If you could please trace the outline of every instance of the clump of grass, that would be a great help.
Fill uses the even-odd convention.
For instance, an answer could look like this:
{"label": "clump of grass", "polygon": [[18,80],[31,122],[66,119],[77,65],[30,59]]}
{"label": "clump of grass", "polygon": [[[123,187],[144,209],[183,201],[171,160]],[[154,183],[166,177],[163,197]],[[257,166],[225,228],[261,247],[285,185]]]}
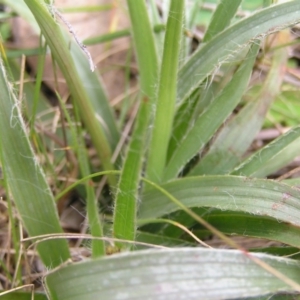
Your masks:
{"label": "clump of grass", "polygon": [[[104,299],[114,299],[121,295],[128,295],[128,299],[161,296],[171,300],[177,297],[216,299],[251,297],[259,299],[263,295],[300,292],[298,281],[300,266],[297,259],[283,256],[297,254],[298,248],[300,199],[296,180],[283,182],[267,179],[298,156],[300,129],[299,124],[256,150],[250,149],[275,102],[288,90],[292,93],[295,89],[285,78],[289,58],[286,46],[291,38],[287,28],[299,22],[300,4],[295,1],[269,6],[269,1],[264,1],[265,7],[246,17],[236,19],[242,0],[220,1],[213,12],[202,39],[191,52],[197,21],[207,6],[200,9],[201,1],[195,0],[191,8],[184,0],[163,1],[159,7],[151,0],[148,7],[144,0],[126,0],[132,28],[95,38],[91,41],[107,41],[130,33],[139,70],[139,90],[137,96],[121,106],[119,116],[124,121],[130,114],[129,103],[135,103],[137,110],[134,125],[129,130],[128,142],[124,143],[117,118],[104,92],[99,74],[90,70],[86,49],[73,33],[70,38],[55,17],[65,18],[54,8],[36,0],[25,0],[26,6],[14,7],[23,16],[30,10],[34,18],[30,19],[40,30],[46,43],[40,48],[41,55],[36,84],[23,85],[28,93],[33,93],[34,102],[30,102],[30,97],[25,99],[28,108],[24,113],[12,85],[13,79],[6,72],[19,72],[13,62],[7,59],[10,50],[2,51],[0,113],[0,155],[16,260],[15,277],[22,283],[18,257],[23,255],[22,243],[32,241],[42,262],[50,270],[43,278],[49,299],[93,299],[99,294]],[[68,105],[62,95],[56,94],[62,127],[45,137],[46,130],[41,129],[52,117],[42,117],[42,124],[37,117],[48,104],[41,92],[42,59],[48,46],[71,91]],[[56,200],[69,196],[71,189],[84,198],[86,209],[85,222],[91,233],[78,235],[64,234],[56,208]],[[91,240],[91,258],[79,264],[74,263],[73,249],[66,238]],[[276,247],[270,248],[247,249],[232,239],[230,234],[265,239],[276,242]],[[234,250],[211,249],[209,238],[211,233]],[[30,238],[22,239],[15,228],[17,221],[14,209]],[[87,136],[100,162],[96,167],[91,160],[87,147]],[[62,170],[66,177],[74,177],[75,183],[62,183],[57,173]],[[66,152],[54,152],[53,141],[62,146]],[[51,190],[47,179],[48,173],[52,175]],[[111,213],[100,213],[110,207]],[[93,173],[95,168],[100,168],[101,172]],[[106,206],[100,200],[106,198]],[[88,78],[90,85],[83,84]],[[37,161],[43,156],[44,162]]]}

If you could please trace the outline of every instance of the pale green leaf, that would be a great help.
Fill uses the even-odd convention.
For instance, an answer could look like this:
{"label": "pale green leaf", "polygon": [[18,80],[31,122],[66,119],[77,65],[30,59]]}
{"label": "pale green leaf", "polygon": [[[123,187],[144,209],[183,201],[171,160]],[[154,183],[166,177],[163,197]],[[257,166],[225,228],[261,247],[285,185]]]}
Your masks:
{"label": "pale green leaf", "polygon": [[[91,300],[98,299],[101,294],[101,299],[190,299],[198,299],[215,300],[248,297],[294,291],[291,287],[266,271],[252,261],[240,251],[232,250],[219,250],[187,248],[182,249],[148,250],[119,254],[104,258],[63,267],[46,276],[46,284],[53,300]],[[300,262],[289,259],[263,254],[253,254],[252,256],[259,259],[268,264],[291,279],[298,281],[300,274]]]}
{"label": "pale green leaf", "polygon": [[[187,207],[214,207],[222,210],[226,210],[246,212],[257,215],[269,216],[278,220],[300,226],[300,196],[298,188],[289,186],[285,184],[269,180],[232,176],[201,176],[197,177],[190,177],[174,180],[161,186],[165,190]],[[139,211],[139,218],[144,219],[160,217],[180,209],[177,205],[159,190],[150,190],[144,193],[142,202]]]}

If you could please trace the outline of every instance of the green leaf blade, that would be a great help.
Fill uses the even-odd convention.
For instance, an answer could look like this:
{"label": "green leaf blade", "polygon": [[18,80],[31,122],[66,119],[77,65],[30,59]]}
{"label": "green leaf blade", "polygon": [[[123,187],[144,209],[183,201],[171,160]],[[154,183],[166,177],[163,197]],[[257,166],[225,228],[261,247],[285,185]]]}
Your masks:
{"label": "green leaf blade", "polygon": [[[121,254],[101,259],[64,267],[46,277],[46,283],[53,299],[76,300],[89,300],[96,299],[100,292],[103,299],[144,299],[213,299],[229,299],[243,297],[251,297],[282,292],[294,292],[293,288],[261,268],[240,251],[219,250],[187,248],[178,249],[148,250]],[[300,275],[300,266],[298,261],[264,254],[257,254],[251,253],[251,256],[261,260],[293,280],[297,281]]]}
{"label": "green leaf blade", "polygon": [[[0,104],[0,155],[4,176],[25,228],[30,236],[34,236],[55,233],[62,233],[55,204],[50,188],[47,183],[43,172],[39,164],[28,139],[25,125],[22,117],[20,105],[17,100],[11,88],[12,84],[8,82],[4,67],[1,60],[0,65],[0,85],[1,89]],[[66,240],[55,241],[50,240],[42,244],[38,245],[37,249],[42,260],[47,267],[52,268],[58,265],[70,257],[68,246]]]}
{"label": "green leaf blade", "polygon": [[[79,74],[88,75],[84,72],[78,72],[76,65],[70,53],[69,47],[63,34],[58,25],[52,17],[44,4],[37,0],[25,0],[25,2],[33,14],[55,58],[65,78],[71,93],[80,110],[81,116],[90,134],[98,154],[105,170],[113,170],[114,168],[111,160],[112,150],[104,130],[106,123],[103,127],[97,118],[96,110],[93,106],[93,102],[96,98],[91,96],[85,88],[84,85],[85,80]],[[112,186],[116,186],[116,178],[109,174],[108,179]],[[85,55],[79,51],[79,46],[73,43],[72,45],[76,50],[77,55]],[[106,115],[111,115],[105,110]],[[88,62],[86,60],[86,66],[88,66]],[[102,119],[105,120],[106,116]],[[86,72],[91,72],[86,70]]]}
{"label": "green leaf blade", "polygon": [[241,49],[252,40],[261,37],[265,36],[268,31],[279,29],[299,21],[300,19],[300,3],[295,1],[288,2],[272,6],[262,10],[236,23],[216,36],[206,44],[199,48],[181,69],[178,76],[178,99],[182,101],[191,94],[191,93],[206,77],[210,73],[217,68],[219,64],[225,61],[236,51]]}
{"label": "green leaf blade", "polygon": [[[114,216],[113,233],[115,237],[135,241],[137,205],[138,192],[140,181],[140,176],[146,139],[146,131],[148,124],[150,115],[150,111],[149,107],[150,103],[146,97],[141,102],[134,131],[131,140],[122,171],[119,182],[115,202]],[[120,247],[122,247],[121,243],[118,243]]]}
{"label": "green leaf blade", "polygon": [[[286,157],[290,160],[298,153],[296,149],[299,148],[300,142],[300,126],[297,126],[281,136],[276,139],[269,144],[258,151],[249,157],[232,171],[231,175],[254,176],[260,177],[267,176],[271,169],[267,167],[269,166],[272,170],[272,165],[276,159],[283,154]],[[285,161],[281,165],[285,165]]]}
{"label": "green leaf blade", "polygon": [[141,89],[150,100],[151,102],[154,101],[155,93],[155,87],[157,84],[158,72],[159,68],[157,52],[154,40],[153,32],[151,26],[145,2],[142,0],[127,0],[127,3],[129,11],[132,27],[133,38],[135,46],[137,58],[140,74],[140,81]]}
{"label": "green leaf blade", "polygon": [[166,164],[168,146],[171,134],[176,100],[176,91],[178,62],[182,29],[184,10],[184,5],[185,1],[172,0],[171,2],[170,13],[167,24],[164,46],[164,48],[161,71],[159,83],[157,105],[153,124],[152,137],[149,150],[147,169],[147,177],[151,180],[160,181]]}
{"label": "green leaf blade", "polygon": [[198,118],[195,123],[172,156],[165,170],[163,180],[167,181],[176,177],[177,174],[181,171],[184,166],[197,152],[201,150],[213,135],[221,124],[225,121],[239,102],[243,94],[247,87],[258,50],[260,46],[253,44],[248,53],[247,57],[232,79],[208,107]]}
{"label": "green leaf blade", "polygon": [[[300,226],[299,212],[300,208],[300,198],[298,189],[281,183],[269,180],[232,176],[200,176],[198,177],[190,177],[178,179],[162,185],[161,187],[181,202],[185,207],[214,207],[222,210],[226,210],[246,212],[257,215],[263,215],[271,217],[281,221],[290,223],[296,226]],[[139,211],[139,218],[143,219],[156,218],[171,213],[180,209],[177,205],[170,200],[166,195],[157,190],[150,190],[144,193],[142,202]]]}
{"label": "green leaf blade", "polygon": [[[280,92],[284,73],[281,71],[285,68],[287,61],[287,53],[286,49],[281,49],[276,51],[272,60],[272,65],[267,77],[264,82],[260,90],[254,98],[249,101],[220,131],[217,137],[212,144],[207,154],[201,159],[199,163],[189,174],[193,176],[205,174],[217,174],[219,175],[228,173],[232,171],[234,167],[242,161],[244,155],[261,128],[271,105],[275,98]],[[276,38],[280,38],[285,33],[278,33]]]}
{"label": "green leaf blade", "polygon": [[243,0],[230,0],[232,1],[221,0],[215,11],[213,15],[210,23],[205,33],[203,40],[203,42],[208,42],[213,37],[217,34],[222,31],[229,26],[230,23],[242,1]]}

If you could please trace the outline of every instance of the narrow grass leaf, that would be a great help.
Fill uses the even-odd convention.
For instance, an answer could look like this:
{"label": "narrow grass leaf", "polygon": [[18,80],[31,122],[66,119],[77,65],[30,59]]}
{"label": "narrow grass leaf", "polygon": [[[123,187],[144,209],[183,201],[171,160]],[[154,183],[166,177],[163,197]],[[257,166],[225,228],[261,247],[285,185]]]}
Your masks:
{"label": "narrow grass leaf", "polygon": [[300,145],[300,126],[297,126],[286,133],[280,136],[276,139],[252,155],[243,162],[233,170],[232,175],[238,175],[256,177],[262,177],[266,176],[272,172],[277,170],[296,157],[299,153],[298,149]]}
{"label": "narrow grass leaf", "polygon": [[251,248],[251,252],[267,253],[268,254],[279,256],[283,256],[288,258],[297,259],[299,260],[300,256],[300,254],[299,249],[295,247],[283,246],[268,246],[263,248],[257,247],[255,247]]}
{"label": "narrow grass leaf", "polygon": [[[92,12],[101,12],[114,9],[114,4],[93,5],[92,5],[88,4],[89,5],[81,5],[73,7],[64,7],[63,10],[66,13],[73,13]],[[50,0],[45,0],[48,1],[52,1]]]}
{"label": "narrow grass leaf", "polygon": [[108,42],[124,37],[129,36],[131,32],[130,29],[125,29],[117,31],[116,31],[106,34],[85,39],[83,42],[86,45],[93,45]]}
{"label": "narrow grass leaf", "polygon": [[212,18],[203,38],[203,42],[205,43],[212,39],[215,35],[219,33],[229,26],[232,19],[235,15],[242,1],[243,0],[233,0],[229,1],[225,0],[221,0],[213,14]]}
{"label": "narrow grass leaf", "polygon": [[[158,6],[155,0],[150,0],[150,2],[148,6],[148,13],[150,17],[151,22],[154,28],[160,24],[161,24],[161,18]],[[164,42],[164,32],[162,31],[155,31],[154,37],[158,55],[159,61],[161,61],[161,55],[163,54]]]}
{"label": "narrow grass leaf", "polygon": [[[41,31],[45,38],[60,68],[63,73],[73,98],[76,102],[80,109],[81,116],[90,134],[98,154],[105,170],[110,170],[114,169],[113,165],[111,162],[111,153],[112,151],[104,129],[107,124],[100,123],[95,112],[90,95],[84,87],[85,81],[81,78],[79,74],[86,75],[86,73],[78,72],[73,59],[70,53],[69,47],[63,34],[59,26],[52,17],[44,4],[37,0],[25,0],[25,2],[32,12],[36,20],[40,27]],[[116,186],[116,178],[110,174],[108,177],[109,182],[112,186]],[[84,55],[76,44],[72,44],[72,48],[76,49],[76,53],[80,53],[81,57],[80,61],[82,61]],[[86,71],[88,73],[88,63],[85,59]],[[100,117],[101,122],[106,119]]]}
{"label": "narrow grass leaf", "polygon": [[[197,245],[198,244],[192,242],[188,242],[185,240],[177,238],[172,238],[164,235],[149,233],[151,232],[140,231],[140,229],[137,233],[136,237],[136,241],[141,242],[148,243],[149,245],[153,244],[155,245],[159,245],[167,247],[192,247]],[[137,245],[134,247],[138,249],[142,248],[142,246]],[[182,229],[181,232],[182,234]]]}
{"label": "narrow grass leaf", "polygon": [[252,70],[259,47],[257,44],[253,44],[249,51],[245,60],[234,75],[231,81],[225,86],[223,90],[197,119],[193,127],[191,128],[174,153],[167,166],[164,173],[163,180],[166,181],[175,178],[189,160],[198,152],[199,152],[212,137],[221,124],[225,121],[239,102],[248,84]]}
{"label": "narrow grass leaf", "polygon": [[232,56],[236,51],[240,51],[243,47],[252,40],[263,37],[269,32],[277,31],[292,24],[299,22],[300,18],[300,3],[297,1],[291,1],[284,3],[269,7],[257,12],[250,16],[234,24],[214,37],[207,43],[200,47],[180,70],[178,77],[178,97],[179,101],[183,101],[210,73],[217,69],[220,64]]}
{"label": "narrow grass leaf", "polygon": [[[85,101],[90,100],[94,111],[103,126],[104,133],[109,141],[112,149],[115,149],[120,137],[113,114],[104,91],[101,80],[97,74],[90,71],[86,57],[80,48],[75,46],[73,42],[70,42],[70,37],[64,34],[64,37],[68,45],[73,45],[66,50],[71,54],[81,81],[84,85],[85,91],[88,95]],[[9,6],[28,22],[37,34],[40,34],[40,28],[32,13],[25,4],[23,0],[5,0],[5,3]],[[71,90],[72,86],[68,86]]]}
{"label": "narrow grass leaf", "polygon": [[[192,216],[188,215],[185,211],[181,210],[180,210],[168,215],[168,219],[173,220],[173,221],[178,223],[187,228],[191,228],[197,222]],[[178,238],[182,236],[183,232],[182,228],[178,227],[179,226],[174,227],[173,225],[169,224],[163,224],[164,226],[155,231],[152,231],[158,233],[161,235],[173,238]],[[205,213],[207,213],[207,209],[205,208],[194,208],[193,211],[194,212],[204,218]],[[139,221],[143,222],[144,219],[140,220]]]}
{"label": "narrow grass leaf", "polygon": [[[149,99],[145,97],[141,102],[134,131],[132,135],[131,140],[120,178],[115,201],[114,216],[113,233],[114,237],[130,240],[135,240],[137,204],[138,193],[142,163],[144,159],[147,127],[149,123],[150,109],[149,110],[150,103]],[[122,247],[120,243],[117,246]]]}
{"label": "narrow grass leaf", "polygon": [[[54,200],[50,188],[47,183],[43,172],[34,153],[27,136],[27,131],[22,117],[21,108],[12,90],[12,85],[8,80],[2,62],[0,62],[0,83],[1,87],[0,108],[0,154],[3,171],[9,190],[6,192],[11,194],[17,208],[23,224],[30,236],[34,236],[44,234],[61,233],[62,229],[59,222]],[[42,260],[47,267],[51,268],[58,265],[69,258],[69,252],[66,240],[55,241],[53,240],[39,245],[37,249]]]}
{"label": "narrow grass leaf", "polygon": [[38,57],[38,58],[36,77],[34,88],[34,93],[32,109],[30,112],[30,128],[31,134],[33,133],[34,129],[34,125],[36,117],[37,109],[38,111],[39,100],[41,92],[42,80],[44,71],[45,63],[45,57],[47,50],[47,45],[42,45],[42,36],[39,37],[41,53]]}
{"label": "narrow grass leaf", "polygon": [[[34,98],[35,88],[31,81],[29,80],[29,76],[26,72],[24,75],[24,83],[23,87],[24,101],[25,109],[28,114],[33,111],[34,103]],[[39,98],[37,102],[36,112],[37,114],[45,111],[51,107],[43,93],[39,93]],[[18,81],[20,76],[20,66],[12,59],[8,59],[9,65],[9,69],[14,81]],[[40,117],[39,116],[39,120],[45,120],[50,117],[48,116],[50,115],[44,115]]]}
{"label": "narrow grass leaf", "polygon": [[154,40],[153,32],[151,26],[145,2],[142,0],[127,0],[130,16],[132,27],[133,39],[134,41],[137,58],[140,75],[140,84],[143,92],[153,103],[155,95],[159,68],[157,52]]}
{"label": "narrow grass leaf", "polygon": [[[46,276],[46,282],[50,295],[54,299],[88,300],[97,298],[101,294],[102,299],[114,299],[118,298],[129,299],[209,299],[230,299],[244,297],[251,297],[282,292],[295,292],[292,288],[257,265],[241,252],[234,250],[225,250],[185,248],[179,249],[149,250],[120,254],[91,261],[64,267]],[[259,254],[253,253],[252,256],[261,260],[293,280],[298,281],[300,274],[300,262],[291,259],[281,258],[265,254]]]}
{"label": "narrow grass leaf", "polygon": [[[193,176],[205,174],[225,174],[232,171],[235,166],[241,162],[244,155],[258,133],[262,126],[268,111],[275,98],[280,92],[287,61],[287,50],[283,48],[275,52],[272,61],[272,65],[267,77],[258,93],[256,94],[254,99],[250,99],[248,103],[221,129],[217,137],[212,144],[207,154],[201,159],[199,163],[189,174]],[[287,32],[281,32],[277,34],[277,41],[285,39]]]}
{"label": "narrow grass leaf", "polygon": [[187,28],[192,29],[196,24],[196,18],[198,13],[199,13],[200,8],[201,4],[202,6],[203,0],[197,0],[193,1],[194,2],[190,4],[190,7],[187,7],[186,12],[186,20]]}
{"label": "narrow grass leaf", "polygon": [[[222,232],[231,235],[231,236],[238,235],[245,237],[254,237],[267,239],[271,241],[275,241],[299,248],[300,244],[299,236],[300,232],[300,227],[292,225],[288,223],[280,222],[276,219],[263,216],[256,216],[252,214],[248,214],[239,212],[223,211],[218,211],[218,210],[208,214],[203,218],[213,226]],[[193,233],[197,234],[197,229],[193,227]]]}
{"label": "narrow grass leaf", "polygon": [[[263,239],[267,239],[271,241],[275,241],[299,248],[300,242],[298,238],[300,231],[300,227],[288,223],[280,222],[276,219],[264,216],[258,216],[247,213],[221,210],[214,208],[209,209],[206,207],[199,207],[197,208],[193,208],[193,211],[215,228],[220,231],[231,236],[238,235],[245,237],[251,237]],[[201,225],[184,211],[180,210],[167,216],[168,218],[173,220],[190,229],[195,235],[201,239],[207,240],[211,236],[211,232]],[[181,239],[191,241],[191,238],[185,234],[184,236],[181,228],[172,226],[168,226],[159,231],[159,235],[170,238]],[[255,246],[251,245],[249,246],[252,248]]]}
{"label": "narrow grass leaf", "polygon": [[[158,65],[158,61],[153,34],[145,2],[142,0],[127,0],[128,7],[132,26],[133,37],[140,73],[140,83],[142,91],[140,108],[136,126],[134,132],[124,164],[118,187],[115,205],[114,216],[113,235],[117,237],[121,237],[125,239],[134,240],[136,227],[136,206],[139,184],[139,179],[141,172],[142,161],[144,153],[144,144],[147,132],[147,128],[151,111],[151,106],[155,99],[155,86],[157,83]],[[119,243],[118,247],[123,247]]]}
{"label": "narrow grass leaf", "polygon": [[[115,149],[120,139],[120,135],[114,114],[109,103],[103,87],[101,77],[97,75],[97,72],[91,72],[86,58],[83,54],[80,48],[73,44],[69,50],[75,64],[76,69],[80,77],[80,81],[81,81],[88,96],[87,98],[90,102],[93,110],[98,122],[99,122],[111,149]],[[73,91],[70,89],[71,93]]]}
{"label": "narrow grass leaf", "polygon": [[173,124],[171,137],[169,142],[168,151],[167,164],[173,155],[177,148],[179,144],[185,136],[188,131],[189,127],[193,125],[190,124],[194,124],[194,118],[193,118],[197,105],[199,101],[200,95],[203,90],[197,88],[189,98],[189,100],[182,103],[182,104],[177,110],[175,114]]}
{"label": "narrow grass leaf", "polygon": [[278,155],[274,157],[264,164],[264,168],[260,168],[252,175],[259,178],[262,178],[275,173],[276,172],[285,167],[299,156],[300,138],[298,138],[287,147],[278,153]]}
{"label": "narrow grass leaf", "polygon": [[39,26],[36,22],[31,12],[28,8],[24,1],[25,0],[3,0],[2,2],[11,8],[12,8],[13,11],[18,13],[18,15],[22,16],[24,19],[28,21],[30,25],[37,34],[41,31],[40,30]]}
{"label": "narrow grass leaf", "polygon": [[172,0],[167,24],[164,45],[164,49],[162,61],[161,72],[159,81],[158,94],[156,105],[156,109],[153,124],[152,136],[149,150],[147,166],[147,177],[151,180],[158,182],[160,181],[166,164],[168,146],[171,134],[175,108],[176,98],[176,90],[177,76],[179,52],[182,33],[182,26],[184,11],[184,5],[185,1]]}
{"label": "narrow grass leaf", "polygon": [[[132,32],[131,28],[126,28],[128,29],[123,29],[118,31],[110,32],[112,33],[105,34],[98,36],[96,36],[89,38],[86,39],[82,42],[86,45],[93,45],[101,43],[109,42],[123,37],[130,36]],[[153,26],[153,31],[157,34],[159,34],[165,30],[165,25],[160,23]]]}
{"label": "narrow grass leaf", "polygon": [[174,130],[173,130],[169,148],[169,153],[172,153],[173,149],[176,150],[177,146],[187,133],[189,128],[193,127],[195,122],[198,118],[200,114],[204,112],[211,103],[217,98],[219,94],[227,83],[231,80],[233,75],[236,71],[238,67],[245,58],[248,49],[245,49],[235,55],[234,60],[231,64],[223,64],[220,69],[220,74],[225,74],[221,77],[218,76],[215,81],[214,75],[209,76],[206,78],[204,80],[198,88],[193,91],[186,101],[182,102],[176,112],[176,115],[174,119]]}
{"label": "narrow grass leaf", "polygon": [[[194,91],[190,97],[189,95],[188,101],[184,101],[180,106],[174,119],[175,121],[174,125],[175,129],[172,134],[169,149],[169,153],[172,153],[173,149],[176,149],[178,143],[186,133],[188,126],[193,126],[195,120],[195,116],[198,117],[199,111],[203,111],[202,107],[207,107],[209,102],[216,96],[216,86],[219,85],[215,82],[211,82],[208,87],[202,86]],[[203,41],[207,42],[215,35],[228,27],[240,4],[241,0],[236,0],[232,1],[221,1],[218,6],[206,31]],[[194,24],[197,12],[199,12],[200,6],[203,1],[195,0],[192,8],[186,10],[187,15],[186,22],[190,31]],[[222,70],[224,74],[231,73],[224,70]],[[188,49],[190,49],[190,38],[187,43],[189,45]],[[206,79],[206,81],[212,81],[211,77]],[[181,113],[185,117],[181,118]],[[179,122],[182,118],[184,122]],[[200,91],[201,98],[199,95],[198,95]]]}
{"label": "narrow grass leaf", "polygon": [[[79,167],[81,172],[81,176],[85,177],[92,173],[91,172],[89,164],[89,160],[86,148],[85,147],[83,135],[83,131],[81,125],[76,128],[64,103],[60,97],[58,96],[59,101],[64,113],[64,117],[65,117],[69,125],[72,138],[72,142],[71,147],[75,149],[77,155]],[[97,198],[95,194],[94,188],[90,181],[86,181],[84,185],[85,185],[86,197],[86,208],[88,220],[89,228],[92,236],[97,237],[102,237],[103,233],[102,226],[99,215],[99,211]],[[100,256],[105,255],[105,245],[104,241],[100,240],[93,239],[91,242],[92,248],[92,257],[96,257]],[[75,124],[80,124],[80,120],[78,108],[74,105]]]}
{"label": "narrow grass leaf", "polygon": [[196,18],[199,13],[203,0],[194,0],[196,1],[191,1],[193,2],[188,1],[185,6],[185,18],[184,20],[185,34],[181,36],[181,46],[179,58],[179,68],[184,64],[190,55],[193,51],[193,39],[191,38],[192,32],[194,32],[198,24]]}

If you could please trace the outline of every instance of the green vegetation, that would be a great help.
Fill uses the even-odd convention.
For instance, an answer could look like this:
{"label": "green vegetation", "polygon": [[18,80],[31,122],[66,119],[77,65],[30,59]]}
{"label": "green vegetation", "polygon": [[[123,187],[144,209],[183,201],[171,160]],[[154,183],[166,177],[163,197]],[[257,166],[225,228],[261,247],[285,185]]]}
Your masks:
{"label": "green vegetation", "polygon": [[[1,189],[9,221],[8,230],[14,251],[1,262],[1,271],[12,289],[29,283],[22,278],[23,260],[28,265],[29,251],[35,250],[47,270],[43,273],[44,294],[36,294],[36,299],[74,300],[105,299],[271,299],[300,299],[300,264],[299,259],[300,209],[299,176],[284,180],[295,172],[290,165],[299,154],[300,138],[298,91],[296,80],[287,80],[298,69],[289,55],[289,47],[298,43],[289,30],[300,21],[300,1],[275,4],[270,1],[244,1],[240,0],[200,1],[169,0],[157,8],[156,1],[126,0],[131,27],[87,39],[87,45],[108,42],[126,36],[130,38],[138,67],[138,92],[132,98],[127,92],[122,104],[113,109],[103,86],[100,72],[95,71],[86,49],[66,22],[63,15],[78,10],[74,8],[59,12],[45,0],[0,0],[13,11],[1,14],[0,109],[0,133]],[[10,30],[6,19],[15,14],[22,15],[41,36],[39,48],[26,50],[26,56],[39,55],[36,77],[33,83],[15,59],[21,57],[22,49],[11,50],[7,45]],[[59,126],[50,134],[43,130],[44,125],[54,122],[55,111],[41,89],[46,51],[51,51],[53,63],[61,71],[71,93],[68,100],[56,92],[56,108],[60,111]],[[72,191],[84,198],[88,234],[67,233],[59,218],[62,200],[71,198]],[[91,258],[73,259],[73,239],[84,239],[80,246],[90,248]],[[275,130],[281,128],[283,132],[255,146],[262,129]],[[234,235],[260,240],[260,246],[247,246],[234,239]],[[114,6],[105,5],[80,8],[84,11],[112,10]],[[16,293],[13,299],[30,299],[31,293]],[[125,129],[134,116],[126,142],[122,143]],[[219,249],[211,243],[211,236],[218,240],[226,249]],[[0,294],[3,299],[11,299],[12,293]],[[200,27],[204,36],[200,40],[196,33]],[[29,237],[24,239],[20,229],[24,228]],[[284,166],[291,172],[281,176]],[[96,152],[97,162],[91,156],[91,151]]]}

